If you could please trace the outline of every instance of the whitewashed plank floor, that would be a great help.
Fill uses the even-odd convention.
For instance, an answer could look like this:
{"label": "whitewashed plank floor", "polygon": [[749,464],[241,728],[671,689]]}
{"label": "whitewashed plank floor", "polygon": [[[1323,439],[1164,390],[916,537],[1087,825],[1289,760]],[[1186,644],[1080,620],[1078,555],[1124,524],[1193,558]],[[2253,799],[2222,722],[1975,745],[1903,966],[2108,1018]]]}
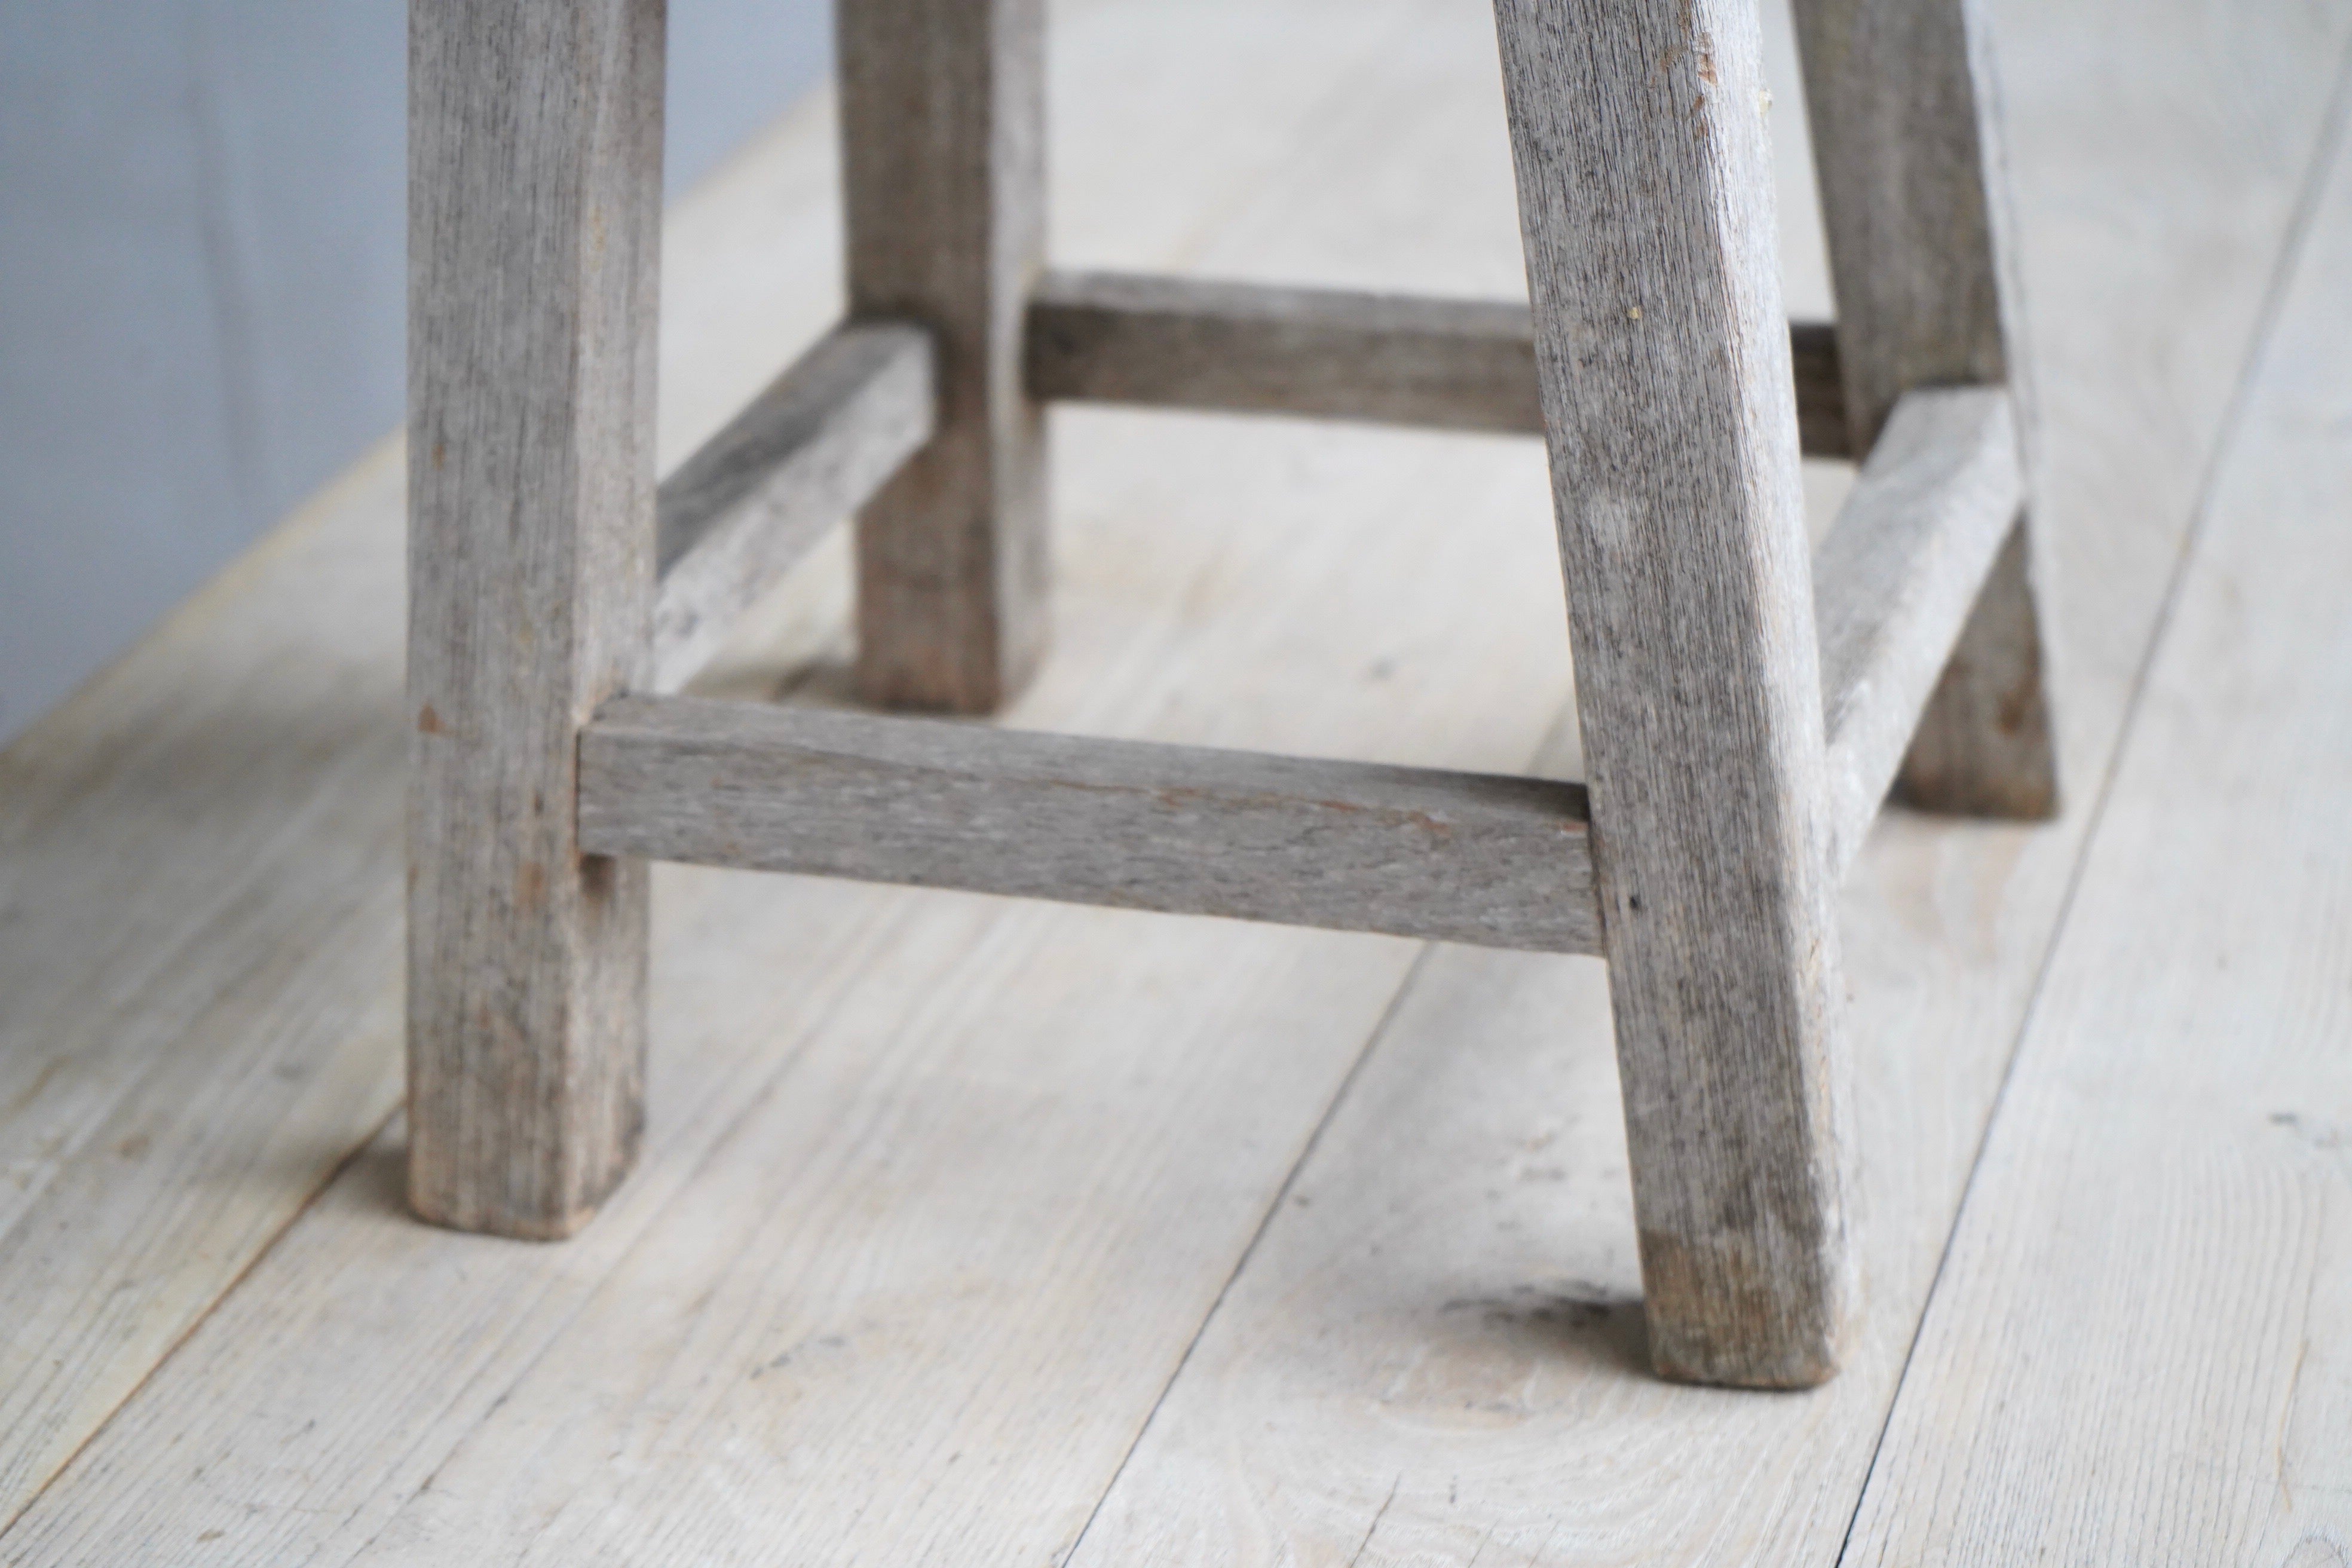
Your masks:
{"label": "whitewashed plank floor", "polygon": [[[575,1242],[540,1247],[426,1230],[398,1208],[399,453],[388,443],[0,758],[0,1563],[2320,1563],[2352,1560],[2347,861],[2352,395],[2352,175],[2340,138],[2351,14],[2331,0],[2008,0],[1996,5],[2058,590],[2068,817],[2041,831],[1888,817],[1846,899],[1865,1166],[1869,1329],[1846,1373],[1816,1394],[1766,1397],[1666,1387],[1642,1372],[1629,1209],[1599,966],[1394,942],[683,869],[658,878],[653,1124],[643,1170]],[[1058,416],[1059,644],[1013,723],[1462,767],[1576,769],[1541,458],[1532,443],[1211,417],[1074,411]],[[1496,295],[1521,287],[1490,25],[1476,0],[1073,0],[1055,11],[1055,250],[1066,261]],[[662,448],[674,462],[839,310],[829,107],[800,109],[672,213],[667,233]],[[705,688],[832,701],[845,642],[838,543],[797,578]],[[1791,305],[1827,310],[1784,20],[1769,8]],[[1823,519],[1843,479],[1816,465],[1808,479]]]}

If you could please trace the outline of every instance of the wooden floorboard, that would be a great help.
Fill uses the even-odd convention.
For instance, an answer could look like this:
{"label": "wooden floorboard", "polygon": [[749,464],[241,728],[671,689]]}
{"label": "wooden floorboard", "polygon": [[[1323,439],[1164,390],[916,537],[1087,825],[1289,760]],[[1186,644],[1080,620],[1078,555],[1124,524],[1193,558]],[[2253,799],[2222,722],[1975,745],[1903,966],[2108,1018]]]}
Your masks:
{"label": "wooden floorboard", "polygon": [[[2043,831],[1888,817],[1859,864],[1844,903],[1864,1179],[1862,1223],[1869,1316],[1846,1371],[1822,1391],[1766,1400],[1645,1381],[1633,1240],[1601,982],[1585,966],[1449,948],[1432,954],[1208,1327],[1071,1562],[1077,1568],[1140,1563],[1803,1563],[1834,1561],[2080,847],[2086,813]],[[2330,21],[2294,42],[2236,36],[2246,55],[2196,58],[2229,34],[2225,7],[2172,6],[2124,49],[2078,13],[2042,21],[2015,7],[2002,16],[2044,430],[2040,447],[2061,591],[2062,714],[2070,776],[2095,790],[2201,483],[2322,120],[2343,27]],[[2216,274],[2206,262],[2257,228],[2265,237]],[[2259,219],[2230,168],[2263,169]],[[2262,116],[2274,142],[2221,146]],[[2095,106],[2053,89],[2095,80],[2105,94]],[[2130,1506],[2130,1500],[2078,1494],[2078,1507]]]}
{"label": "wooden floorboard", "polygon": [[[8,1308],[0,1342],[0,1521],[13,1519],[393,1110],[400,1094],[403,455],[385,442],[0,756],[0,1276]],[[661,447],[673,463],[699,443],[839,314],[835,178],[823,105],[814,103],[670,216]],[[783,606],[779,647],[792,647],[793,610]]]}
{"label": "wooden floorboard", "polygon": [[1843,1561],[1856,1567],[2089,1563],[2317,1565],[2352,1554],[2352,839],[2345,830],[2352,763],[2352,162],[2338,146],[2310,238],[2260,360],[2144,692],[2071,911],[1978,1168]]}
{"label": "wooden floorboard", "polygon": [[[756,1229],[783,1222],[797,1246],[856,1236],[832,1294],[797,1264],[782,1270],[805,1332],[757,1299],[752,1332],[788,1334],[744,1370],[788,1362],[792,1340],[866,1345],[835,1366],[857,1389],[874,1386],[871,1352],[932,1346],[903,1367],[905,1400],[856,1398],[837,1412],[867,1443],[811,1441],[852,1468],[817,1496],[778,1483],[762,1506],[812,1509],[793,1528],[822,1561],[848,1554],[814,1542],[894,1539],[887,1510],[868,1517],[855,1467],[916,1479],[962,1453],[956,1432],[1035,1453],[1036,1485],[1009,1489],[978,1446],[949,1488],[916,1485],[899,1501],[904,1529],[948,1531],[987,1501],[1021,1501],[999,1525],[1013,1556],[1074,1533],[1416,951],[1410,944],[680,871],[660,882],[652,1125],[645,1170],[576,1247],[509,1248],[416,1227],[391,1203],[387,1152],[353,1165],[0,1548],[22,1556],[205,1553],[233,1560],[332,1558],[457,1495],[422,1482],[465,1450],[522,1458],[491,1405],[522,1417],[525,1374],[596,1331],[591,1299],[620,1304],[605,1329],[667,1367],[678,1346],[628,1281],[629,1268],[677,1268],[639,1241],[709,1244],[703,1272],[740,1264]],[[1538,450],[1527,444],[1130,415],[1069,420],[1060,656],[1014,720],[1041,726],[1434,765],[1521,770],[1567,696],[1568,672]],[[804,142],[825,153],[820,104],[770,156],[731,176],[743,227],[698,237],[719,262],[699,281],[721,293],[672,331],[674,352],[712,353],[699,310],[753,318],[804,293],[804,333],[824,326],[830,271],[772,239],[762,184],[795,193]],[[1247,100],[1260,132],[1311,119],[1336,77],[1411,16],[1398,6],[1329,30],[1333,47],[1227,16],[1262,70],[1193,74]],[[776,615],[784,637],[718,683],[746,696],[792,680],[826,688],[840,650],[837,551]],[[75,1491],[152,1453],[174,1479],[129,1512],[83,1510]],[[709,1167],[740,1147],[779,1156],[812,1184],[797,1199],[756,1175],[729,1205]],[[346,552],[397,546],[397,504],[389,494],[329,520]],[[161,1351],[86,1331],[124,1394]],[[265,1149],[315,1185],[351,1144]],[[373,647],[386,727],[398,733],[396,638]],[[387,917],[366,938],[382,988],[396,978],[396,928]],[[341,805],[395,820],[397,768],[380,785]],[[203,1479],[144,1444],[168,1429],[174,1451],[211,1450]],[[934,1451],[908,1410],[933,1399],[950,1438]],[[1074,28],[1075,75],[1117,91]],[[767,1106],[794,1128],[740,1130],[746,1106]],[[289,1472],[278,1439],[308,1429],[310,1456]],[[764,1376],[740,1390],[761,1401],[803,1385]],[[971,1208],[953,1216],[919,1200],[928,1189]],[[664,378],[695,395],[693,357]],[[252,1253],[207,1276],[216,1293]],[[952,1365],[960,1397],[924,1367]]]}
{"label": "wooden floorboard", "polygon": [[[1480,1553],[1388,1456],[1410,1447],[1422,1474],[1458,1455],[1478,1531],[1554,1561],[1826,1560],[1847,1518],[2078,833],[1887,824],[1848,905],[1875,1232],[1872,1329],[1853,1373],[1804,1400],[1693,1394],[1649,1382],[1624,1337],[1632,1257],[1596,964],[1436,950],[1382,1031],[1417,950],[1402,942],[682,869],[658,881],[653,1123],[645,1171],[580,1239],[554,1249],[432,1232],[398,1213],[396,1125],[324,1188],[397,1095],[398,455],[365,464],[0,760],[0,1520],[6,1563],[404,1561],[1048,1561],[1078,1538],[1368,1037],[1381,1043],[1187,1365],[1083,1548],[1106,1563],[1122,1540],[1226,1557]],[[1525,766],[1567,689],[1541,458],[1531,444],[1147,414],[1064,416],[1060,648],[1018,723],[1465,769]],[[2318,5],[2247,19],[2222,0],[2173,0],[2130,26],[2080,0],[2002,11],[2060,577],[2070,764],[2100,771],[2316,129],[2344,19]],[[1518,287],[1509,170],[1484,16],[1423,0],[1103,4],[1057,11],[1055,248],[1058,261],[1485,296]],[[670,217],[662,448],[675,462],[839,312],[828,111],[813,103]],[[836,539],[701,689],[821,700],[840,685],[843,558]],[[1288,1414],[1301,1463],[1257,1481],[1216,1424]],[[1824,310],[1814,237],[1790,225],[1791,310]],[[1367,1165],[1399,1205],[1387,1219],[1327,1179]],[[1407,1305],[1357,1344],[1352,1312],[1372,1298]],[[1442,1229],[1464,1248],[1455,1265],[1414,1252]]]}

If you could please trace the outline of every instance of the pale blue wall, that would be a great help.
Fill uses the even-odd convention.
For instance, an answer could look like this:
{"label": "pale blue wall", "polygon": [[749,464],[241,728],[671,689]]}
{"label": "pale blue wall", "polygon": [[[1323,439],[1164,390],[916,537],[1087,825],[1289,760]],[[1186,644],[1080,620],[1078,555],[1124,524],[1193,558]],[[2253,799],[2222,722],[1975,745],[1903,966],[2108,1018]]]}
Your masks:
{"label": "pale blue wall", "polygon": [[[47,709],[304,496],[403,417],[405,0],[0,0],[0,741]],[[671,188],[704,172],[821,75],[829,58],[829,16],[821,0],[671,0],[669,153]]]}

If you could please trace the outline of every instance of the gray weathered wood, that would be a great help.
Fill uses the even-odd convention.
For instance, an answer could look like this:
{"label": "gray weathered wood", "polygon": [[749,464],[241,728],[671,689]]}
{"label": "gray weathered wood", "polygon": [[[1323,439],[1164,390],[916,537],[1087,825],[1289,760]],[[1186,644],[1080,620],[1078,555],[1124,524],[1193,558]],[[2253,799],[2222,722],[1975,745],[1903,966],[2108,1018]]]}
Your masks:
{"label": "gray weathered wood", "polygon": [[2048,693],[2051,678],[2044,651],[2034,526],[2030,510],[2017,518],[1919,721],[1895,783],[1894,797],[1918,809],[2026,820],[2047,820],[2062,808],[2054,723]]}
{"label": "gray weathered wood", "polygon": [[[1638,1373],[1638,1291],[1600,965],[1457,946],[1430,954],[1383,1021],[1412,943],[656,867],[657,1098],[638,1174],[568,1247],[497,1246],[398,1220],[398,1136],[367,1143],[398,1090],[401,463],[387,441],[0,758],[1,1212],[0,1520],[41,1494],[0,1552],[26,1563],[348,1563],[355,1552],[642,1562],[912,1557],[952,1539],[983,1558],[1052,1560],[1097,1564],[1360,1561],[1825,1563],[1836,1559],[2087,813],[2044,834],[1891,819],[1844,895],[1847,969],[1866,1144],[1867,1337],[1829,1388],[1804,1399],[1716,1398]],[[1068,669],[1024,722],[1514,771],[1566,687],[1549,559],[1524,557],[1532,447],[1080,416],[1068,473],[1074,577],[1118,597],[1066,596]],[[2048,521],[2080,614],[2062,621],[2074,775],[2100,766],[2243,352],[2352,13],[2154,0],[2118,31],[2084,0],[2010,12],[2019,151],[2047,339]],[[1165,265],[1345,272],[1364,231],[1333,215],[1408,205],[1423,217],[1381,265],[1468,294],[1518,277],[1507,163],[1479,178],[1501,110],[1490,21],[1444,0],[1264,0],[1209,29],[1159,6],[1079,5],[1060,46],[1074,122],[1135,114],[1152,132],[1068,166],[1073,248]],[[831,129],[804,112],[669,209],[661,395],[681,459],[836,314]],[[747,691],[845,638],[828,572],[802,571],[781,590],[777,654],[732,646],[713,674]],[[2140,1519],[2158,1470],[2052,1468],[2080,1544]],[[2234,1480],[2264,1485],[2277,1429],[2242,1400],[2199,1429]],[[2327,1506],[2331,1477],[2305,1371],[2284,1472],[2296,1509]],[[1931,1407],[1914,1429],[1948,1482],[1974,1448]],[[1357,1054],[1366,1058],[1260,1239],[1251,1238]],[[1188,591],[1258,561],[1203,636]],[[2056,1346],[2076,1327],[2027,1283],[2010,1300]],[[2308,650],[2314,628],[2258,600],[2245,625]],[[2000,1484],[1937,1496],[2032,1524]],[[2059,1443],[2171,1430],[2059,1418]],[[1169,77],[1213,86],[1172,117],[1151,107]],[[1978,1430],[2007,1459],[2040,1459],[1996,1418]],[[1139,508],[1171,463],[1211,477]],[[1368,129],[1334,178],[1332,122]],[[2352,1317],[2315,1313],[2310,1366]],[[1801,98],[1776,80],[1776,139]],[[1391,650],[1402,679],[1349,679]],[[2152,759],[2203,778],[2200,752]]]}
{"label": "gray weathered wood", "polygon": [[1832,529],[1814,554],[1813,589],[1823,693],[1834,868],[1848,866],[1863,843],[1978,594],[2019,516],[2023,492],[2011,401],[2002,389],[1972,387],[1908,393],[1896,405]]}
{"label": "gray weathered wood", "polygon": [[842,0],[836,20],[851,315],[913,320],[938,334],[940,402],[937,437],[859,515],[856,531],[859,688],[870,700],[960,712],[992,710],[1019,689],[1040,658],[1047,637],[1046,439],[1042,412],[1022,385],[1023,311],[1042,267],[1044,231],[1042,0]]}
{"label": "gray weathered wood", "polygon": [[641,1129],[647,886],[642,864],[583,855],[574,838],[575,731],[600,700],[642,679],[654,540],[653,429],[664,39],[661,0],[417,0],[411,12],[410,602],[409,1193],[420,1215],[450,1226],[527,1237],[562,1237],[582,1224],[632,1163]]}
{"label": "gray weathered wood", "polygon": [[1600,950],[1582,787],[1551,781],[1009,731],[944,721],[673,698],[627,698],[607,704],[582,736],[581,826],[583,841],[606,853],[1566,952]]}
{"label": "gray weathered wood", "polygon": [[650,690],[676,691],[716,652],[738,616],[776,584],[825,532],[873,496],[930,437],[934,425],[935,390],[931,338],[919,327],[873,321],[842,327],[822,339],[660,487],[657,502],[656,587],[653,608]]}
{"label": "gray weathered wood", "polygon": [[[2004,274],[2003,169],[1990,63],[1977,0],[1795,0],[1821,198],[1832,268],[1853,450],[1866,454],[1902,394],[1925,385],[2009,383],[2030,420],[2032,405],[2022,363],[2008,353],[2004,304],[2017,297]],[[1990,575],[1920,725],[1897,785],[1905,800],[1927,808],[2034,819],[2055,814],[2059,796],[2029,510]]]}
{"label": "gray weathered wood", "polygon": [[1047,275],[1028,311],[1027,373],[1031,392],[1040,397],[1292,414],[1509,433],[1541,433],[1531,326],[1526,307],[1507,300],[1454,300],[1139,275],[1057,272]]}
{"label": "gray weathered wood", "polygon": [[1757,16],[1739,0],[1647,0],[1616,7],[1497,0],[1497,18],[1570,613],[1653,1359],[1669,1376],[1778,1387],[1815,1384],[1834,1371],[1850,1311],[1840,968],[1832,889],[1823,730]]}
{"label": "gray weathered wood", "polygon": [[[1297,415],[1505,433],[1542,433],[1530,313],[1517,302],[1437,299],[1116,273],[1050,272],[1029,308],[1026,353],[1029,391],[1036,397]],[[1797,322],[1790,329],[1804,450],[1821,458],[1846,455],[1848,436],[1834,329],[1825,322]]]}

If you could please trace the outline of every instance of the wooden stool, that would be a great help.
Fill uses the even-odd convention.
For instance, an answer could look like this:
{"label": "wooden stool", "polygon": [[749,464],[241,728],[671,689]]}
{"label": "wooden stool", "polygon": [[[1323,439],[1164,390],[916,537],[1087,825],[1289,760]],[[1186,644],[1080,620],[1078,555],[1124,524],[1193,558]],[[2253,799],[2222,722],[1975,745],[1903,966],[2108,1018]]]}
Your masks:
{"label": "wooden stool", "polygon": [[[412,20],[410,1196],[421,1215],[465,1229],[552,1238],[581,1226],[628,1168],[640,1138],[650,857],[1605,956],[1610,969],[1653,1357],[1669,1376],[1758,1386],[1809,1385],[1833,1371],[1853,1299],[1836,886],[1891,784],[1927,807],[2038,817],[2057,799],[2022,479],[1969,0],[1799,0],[1840,320],[1834,331],[1785,321],[1754,0],[1496,0],[1533,308],[1055,273],[1043,267],[1042,0],[841,0],[838,54],[848,226],[850,316],[656,491],[652,467],[665,13],[660,0],[414,0]],[[1548,439],[1590,782],[1577,784],[1003,731],[929,720],[694,700],[669,695],[826,526],[856,511],[859,687],[877,705],[984,713],[1017,690],[1046,647],[1045,399],[1106,399],[1544,433]],[[1865,458],[1844,514],[1810,561],[1799,486],[1800,448]]]}

